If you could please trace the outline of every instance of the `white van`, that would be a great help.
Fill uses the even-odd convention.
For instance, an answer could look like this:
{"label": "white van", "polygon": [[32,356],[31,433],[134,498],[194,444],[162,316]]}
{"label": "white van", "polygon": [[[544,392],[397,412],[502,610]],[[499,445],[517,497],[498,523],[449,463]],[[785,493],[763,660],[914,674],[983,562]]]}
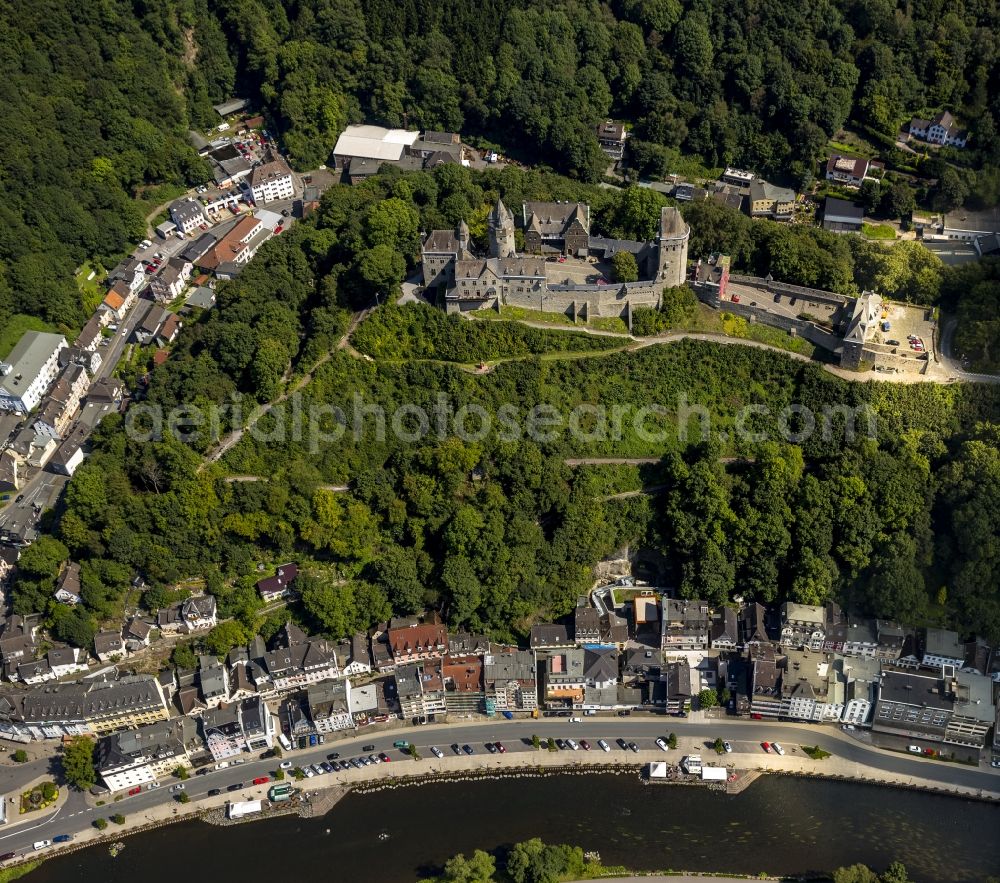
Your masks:
{"label": "white van", "polygon": [[33,843],[33,849],[37,851],[50,846],[52,842],[49,840],[40,840]]}

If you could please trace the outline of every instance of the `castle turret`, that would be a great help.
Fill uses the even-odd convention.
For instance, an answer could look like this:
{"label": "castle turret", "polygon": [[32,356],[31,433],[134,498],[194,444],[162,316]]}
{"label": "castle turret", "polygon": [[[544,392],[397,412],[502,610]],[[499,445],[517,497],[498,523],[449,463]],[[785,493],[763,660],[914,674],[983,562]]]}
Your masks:
{"label": "castle turret", "polygon": [[666,206],[661,209],[661,216],[658,243],[658,259],[657,278],[662,281],[665,287],[676,287],[684,284],[686,280],[686,267],[690,229],[676,207]]}
{"label": "castle turret", "polygon": [[470,234],[469,228],[465,220],[463,218],[456,229],[456,234],[458,241],[460,251],[464,252],[468,251],[469,238]]}
{"label": "castle turret", "polygon": [[515,255],[516,251],[513,216],[499,198],[489,216],[488,222],[489,226],[490,257],[507,258]]}

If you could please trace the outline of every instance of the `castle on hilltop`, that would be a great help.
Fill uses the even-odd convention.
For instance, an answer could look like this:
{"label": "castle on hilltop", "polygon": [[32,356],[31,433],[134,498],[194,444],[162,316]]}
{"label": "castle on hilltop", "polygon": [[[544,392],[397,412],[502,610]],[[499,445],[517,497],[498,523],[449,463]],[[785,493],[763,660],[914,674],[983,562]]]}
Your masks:
{"label": "castle on hilltop", "polygon": [[[637,307],[659,307],[663,289],[685,284],[687,253],[690,229],[675,207],[662,207],[657,239],[646,242],[610,239],[591,235],[590,208],[587,204],[566,202],[524,202],[520,219],[524,242],[523,254],[517,251],[515,217],[499,198],[488,218],[489,255],[480,257],[471,250],[468,224],[463,220],[455,230],[436,230],[427,235],[422,243],[423,281],[429,297],[438,296],[449,313],[480,309],[498,309],[503,305],[564,314],[575,320],[605,317],[622,318],[631,326],[631,311]],[[621,250],[634,254],[639,271],[639,280],[631,283],[609,280],[611,259]]]}

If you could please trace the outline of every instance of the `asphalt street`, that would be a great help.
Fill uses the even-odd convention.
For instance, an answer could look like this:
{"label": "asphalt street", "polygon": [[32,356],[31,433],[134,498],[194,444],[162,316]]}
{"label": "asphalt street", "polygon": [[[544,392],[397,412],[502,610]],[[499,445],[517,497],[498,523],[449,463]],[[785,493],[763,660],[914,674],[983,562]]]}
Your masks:
{"label": "asphalt street", "polygon": [[[1000,789],[1000,771],[950,764],[876,749],[840,731],[811,725],[727,720],[695,721],[664,717],[648,718],[587,717],[575,724],[569,718],[508,721],[500,720],[402,728],[341,738],[329,734],[324,745],[284,753],[284,758],[299,766],[320,761],[335,751],[345,760],[362,755],[362,746],[375,745],[374,752],[385,752],[396,761],[404,759],[404,754],[391,746],[402,738],[414,744],[424,758],[431,758],[430,746],[438,746],[445,754],[437,764],[446,771],[449,757],[455,757],[452,746],[469,744],[484,761],[489,757],[483,743],[500,740],[508,752],[534,752],[530,737],[586,739],[591,745],[591,755],[600,751],[596,743],[603,738],[612,746],[607,760],[642,759],[618,747],[616,739],[636,742],[642,752],[658,751],[655,739],[672,731],[678,736],[678,748],[667,755],[674,762],[687,753],[702,753],[703,757],[713,758],[710,746],[717,736],[730,741],[734,752],[717,761],[753,769],[764,753],[760,742],[781,742],[788,755],[801,754],[800,744],[817,745],[839,758],[887,774],[916,777],[940,785],[992,790]],[[21,824],[0,835],[0,852],[31,853],[33,842],[88,829],[95,818],[120,813],[133,819],[176,798],[170,788],[177,780],[167,776],[157,788],[115,800],[113,795],[100,807],[93,806],[94,798],[72,791],[61,807],[35,824]],[[279,766],[276,758],[261,760],[245,755],[243,763],[203,775],[194,775],[184,783],[186,793],[194,801],[208,797],[208,791],[217,789],[233,800],[251,799],[249,788],[254,778],[269,775]],[[302,788],[329,786],[349,774],[335,773],[303,781]],[[8,801],[9,826],[17,819],[16,806]],[[567,764],[584,752],[563,751]],[[363,772],[356,770],[350,781],[365,777]],[[230,793],[226,789],[237,784],[244,786]],[[17,770],[18,777],[26,777],[29,770]]]}

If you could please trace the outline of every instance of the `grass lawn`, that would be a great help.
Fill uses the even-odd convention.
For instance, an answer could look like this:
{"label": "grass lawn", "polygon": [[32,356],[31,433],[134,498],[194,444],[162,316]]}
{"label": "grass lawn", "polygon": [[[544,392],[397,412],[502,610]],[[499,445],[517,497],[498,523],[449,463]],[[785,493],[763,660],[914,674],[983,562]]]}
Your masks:
{"label": "grass lawn", "polygon": [[56,328],[36,317],[23,314],[16,314],[0,328],[0,359],[6,358],[23,334],[28,331],[57,332]]}
{"label": "grass lawn", "polygon": [[578,323],[574,323],[566,314],[530,310],[516,307],[502,306],[499,316],[493,311],[478,311],[477,314],[488,315],[492,318],[506,319],[520,321],[530,321],[556,325],[563,325],[573,327],[581,327]]}
{"label": "grass lawn", "polygon": [[601,330],[624,334],[628,334],[628,329],[625,323],[622,319],[613,317],[607,317],[603,318],[598,318],[594,319],[589,322],[590,327]]}
{"label": "grass lawn", "polygon": [[867,239],[892,241],[896,239],[896,231],[892,226],[884,224],[873,224],[863,223],[862,234]]}
{"label": "grass lawn", "polygon": [[100,284],[108,272],[99,264],[93,264],[85,262],[76,275],[76,283],[82,295],[83,303],[87,312],[92,313],[103,300],[104,294]]}
{"label": "grass lawn", "polygon": [[9,883],[30,873],[42,864],[43,859],[36,859],[14,866],[0,869],[0,883]]}

